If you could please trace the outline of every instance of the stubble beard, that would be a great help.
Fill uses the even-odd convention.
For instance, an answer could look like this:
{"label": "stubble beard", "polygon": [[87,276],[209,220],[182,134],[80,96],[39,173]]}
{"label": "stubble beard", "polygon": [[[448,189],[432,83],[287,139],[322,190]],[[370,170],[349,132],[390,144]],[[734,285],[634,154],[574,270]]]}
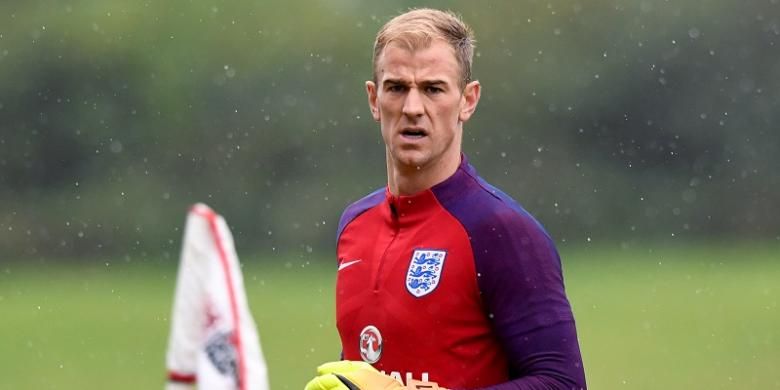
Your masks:
{"label": "stubble beard", "polygon": [[392,161],[395,170],[399,173],[407,175],[422,171],[430,163],[430,153],[420,150],[404,150],[400,147],[390,151]]}

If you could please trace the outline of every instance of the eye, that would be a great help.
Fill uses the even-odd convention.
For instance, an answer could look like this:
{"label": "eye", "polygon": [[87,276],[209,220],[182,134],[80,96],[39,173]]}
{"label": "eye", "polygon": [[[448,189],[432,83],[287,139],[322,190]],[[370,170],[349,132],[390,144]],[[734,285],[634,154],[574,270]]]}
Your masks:
{"label": "eye", "polygon": [[402,92],[403,92],[407,89],[406,88],[404,85],[398,84],[391,84],[385,89],[389,92],[397,93]]}
{"label": "eye", "polygon": [[425,92],[431,94],[436,94],[444,92],[444,91],[442,88],[434,86],[428,86],[425,88]]}

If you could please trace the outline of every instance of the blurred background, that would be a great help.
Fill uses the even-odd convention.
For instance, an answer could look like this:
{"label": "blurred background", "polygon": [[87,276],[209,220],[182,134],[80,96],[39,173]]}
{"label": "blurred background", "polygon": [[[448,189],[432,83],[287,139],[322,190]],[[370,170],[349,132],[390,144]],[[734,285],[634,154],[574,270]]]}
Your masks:
{"label": "blurred background", "polygon": [[568,291],[577,317],[587,374],[592,388],[780,388],[780,376],[770,370],[780,364],[780,290],[780,128],[780,0],[719,1],[450,1],[365,3],[346,0],[296,1],[49,1],[0,2],[0,317],[0,385],[4,388],[161,388],[164,378],[164,347],[185,213],[192,202],[205,202],[224,216],[232,228],[271,372],[272,388],[301,388],[318,363],[338,357],[332,298],[335,232],[342,208],[385,183],[384,148],[367,106],[363,82],[371,77],[371,52],[375,33],[386,20],[410,7],[433,6],[459,12],[477,33],[474,73],[484,86],[480,107],[465,129],[465,152],[484,178],[512,195],[543,223],[562,249]]}

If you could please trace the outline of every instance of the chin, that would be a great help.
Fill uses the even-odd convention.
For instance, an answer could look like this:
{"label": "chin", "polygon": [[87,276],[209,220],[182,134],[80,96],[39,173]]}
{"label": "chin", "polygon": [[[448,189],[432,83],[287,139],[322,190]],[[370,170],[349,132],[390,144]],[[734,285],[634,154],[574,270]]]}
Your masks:
{"label": "chin", "polygon": [[421,153],[415,152],[410,153],[408,152],[403,152],[395,155],[394,159],[397,165],[408,167],[413,167],[415,168],[424,166],[428,161],[427,156],[422,155]]}

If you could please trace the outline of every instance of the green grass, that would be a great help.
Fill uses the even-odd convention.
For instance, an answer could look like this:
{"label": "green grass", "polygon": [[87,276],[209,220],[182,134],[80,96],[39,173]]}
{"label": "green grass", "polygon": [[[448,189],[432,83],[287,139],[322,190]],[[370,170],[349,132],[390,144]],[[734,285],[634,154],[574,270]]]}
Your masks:
{"label": "green grass", "polygon": [[[567,289],[575,311],[589,386],[593,389],[757,389],[780,388],[780,307],[780,247],[742,245],[730,248],[724,245],[713,248],[698,246],[657,249],[583,248],[563,251]],[[0,389],[162,389],[165,352],[176,269],[174,265],[111,261],[77,265],[8,263],[0,265]],[[252,310],[258,324],[273,389],[301,389],[319,363],[338,358],[339,346],[333,317],[333,268],[327,263],[312,266],[299,260],[246,261],[244,276]]]}
{"label": "green grass", "polygon": [[780,307],[780,248],[741,246],[733,247],[717,246],[710,249],[704,247],[663,249],[638,253],[630,250],[572,254],[570,258],[582,260],[567,266],[568,291],[574,306],[589,381],[594,389],[755,389],[780,388]]}

